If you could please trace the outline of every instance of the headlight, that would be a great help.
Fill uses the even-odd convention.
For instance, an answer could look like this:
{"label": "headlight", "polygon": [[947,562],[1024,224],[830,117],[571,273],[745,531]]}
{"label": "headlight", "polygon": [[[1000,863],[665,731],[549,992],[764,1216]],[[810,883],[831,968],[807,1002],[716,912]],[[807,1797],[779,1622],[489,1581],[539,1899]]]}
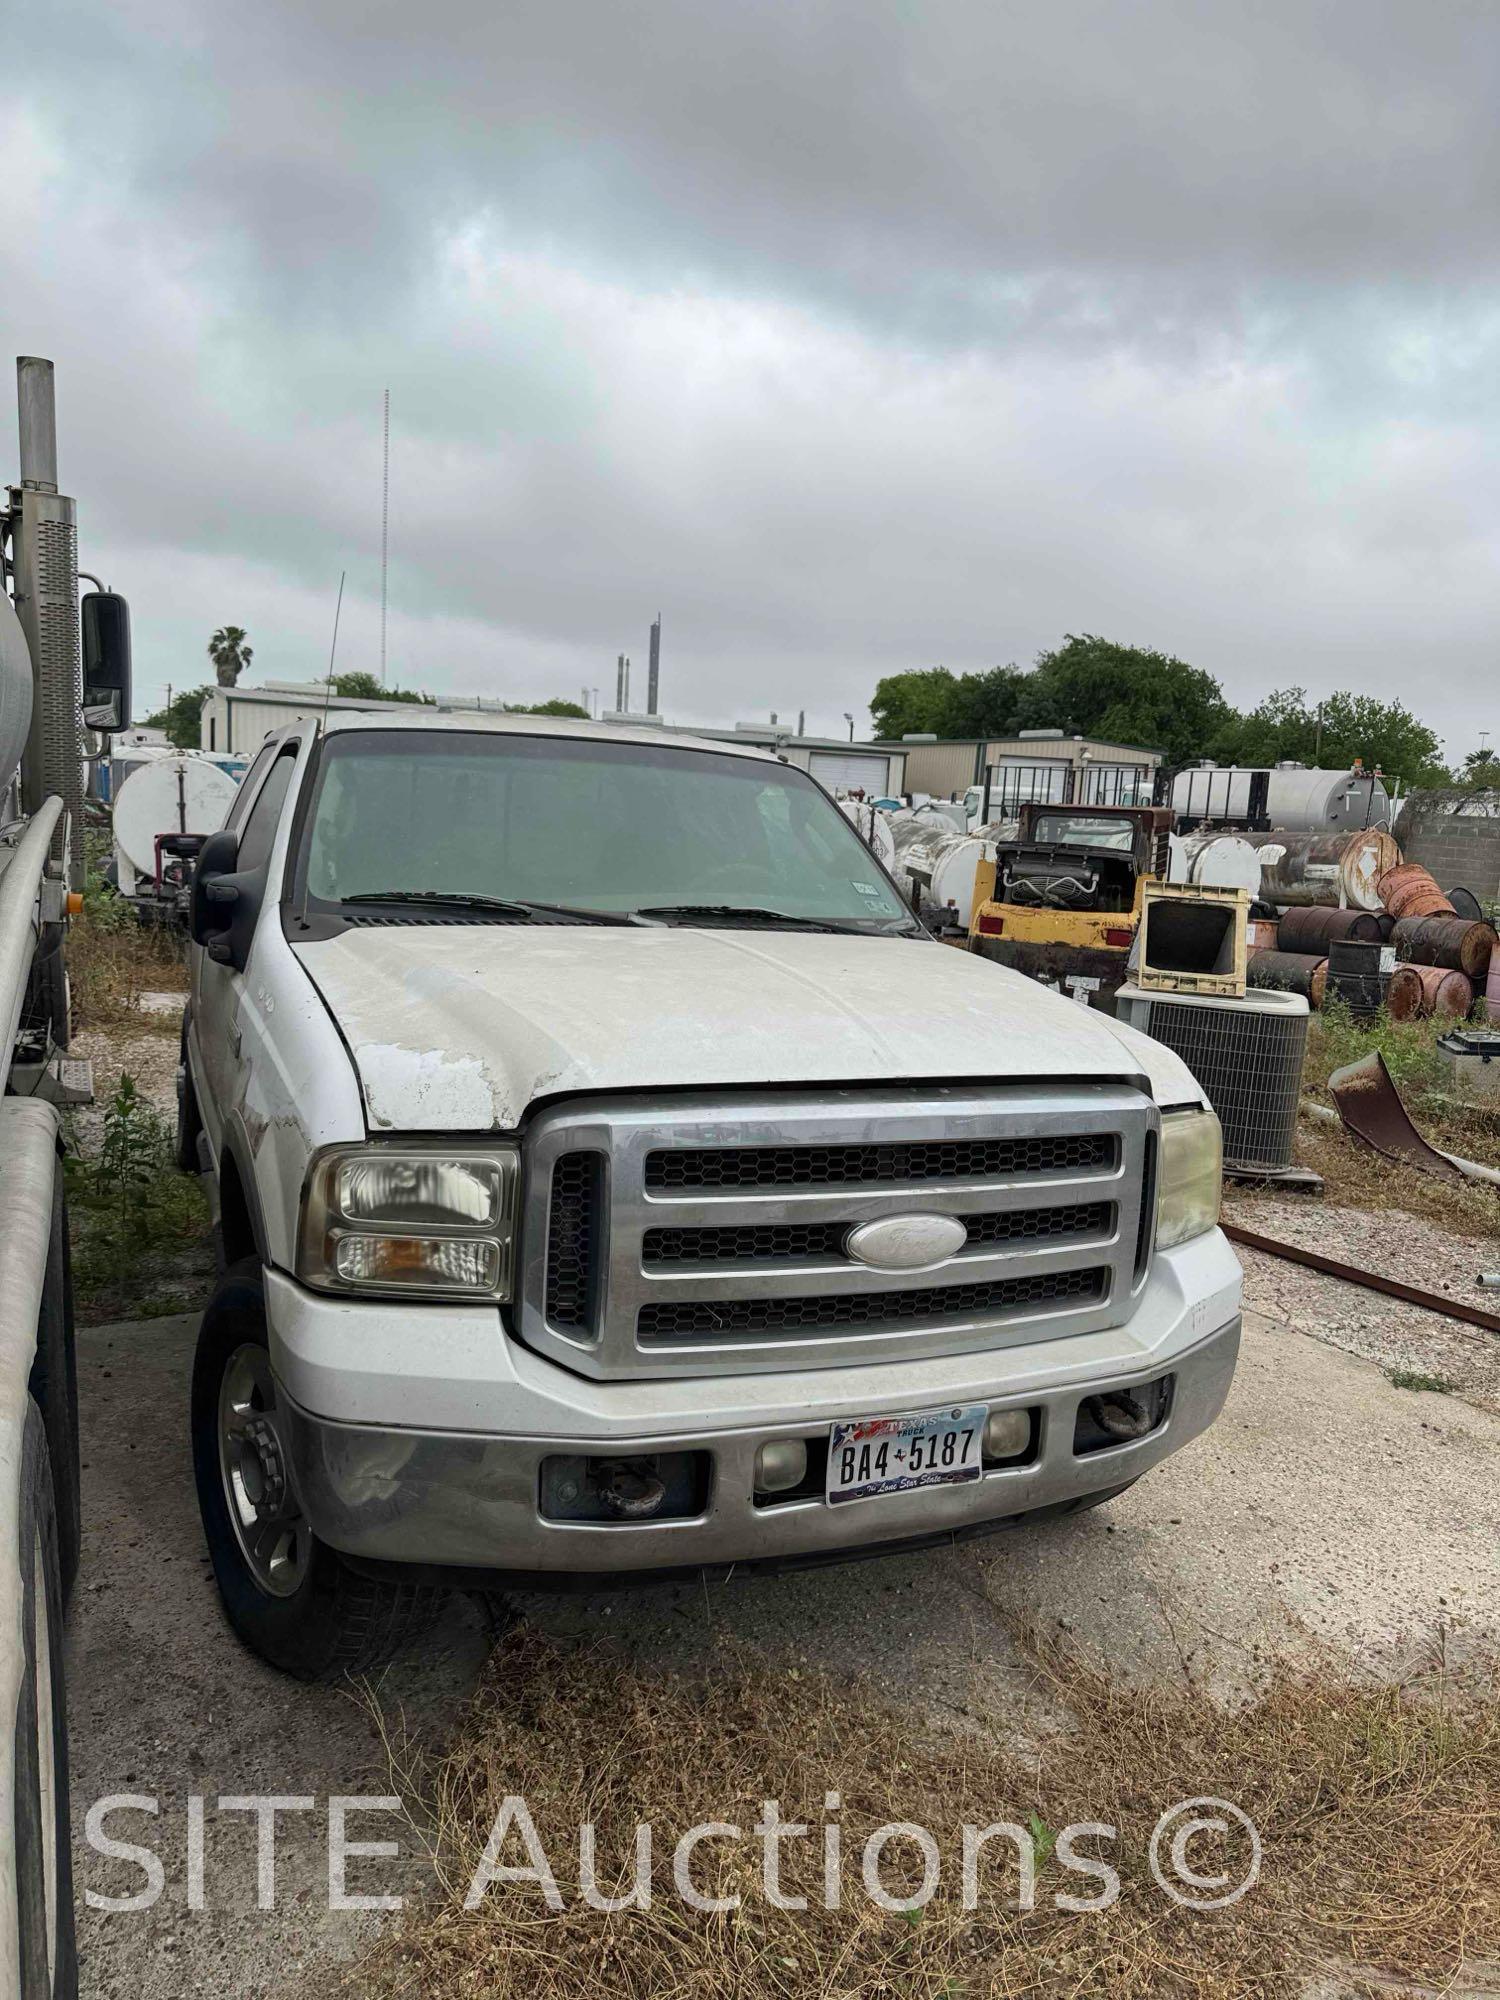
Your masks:
{"label": "headlight", "polygon": [[1222,1138],[1219,1120],[1212,1111],[1206,1108],[1166,1113],[1163,1117],[1158,1178],[1157,1248],[1170,1248],[1213,1228],[1219,1220],[1222,1178]]}
{"label": "headlight", "polygon": [[512,1287],[515,1213],[519,1175],[519,1150],[506,1146],[376,1146],[331,1149],[315,1158],[303,1199],[297,1270],[303,1282],[323,1290],[510,1299]]}

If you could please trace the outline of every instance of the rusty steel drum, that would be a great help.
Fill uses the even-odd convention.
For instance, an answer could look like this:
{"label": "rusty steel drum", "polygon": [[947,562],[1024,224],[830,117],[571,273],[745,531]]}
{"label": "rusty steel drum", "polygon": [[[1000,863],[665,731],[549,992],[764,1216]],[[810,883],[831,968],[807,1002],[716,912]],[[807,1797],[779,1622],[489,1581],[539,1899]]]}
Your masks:
{"label": "rusty steel drum", "polygon": [[1373,912],[1318,906],[1303,906],[1288,909],[1280,921],[1277,948],[1293,952],[1327,952],[1333,942],[1350,941],[1380,942],[1381,934],[1379,920]]}
{"label": "rusty steel drum", "polygon": [[1439,966],[1416,965],[1404,968],[1415,973],[1422,987],[1422,1002],[1418,1013],[1423,1017],[1464,1018],[1473,1004],[1473,984],[1463,972]]}
{"label": "rusty steel drum", "polygon": [[1390,1018],[1398,1022],[1422,1017],[1425,1006],[1425,994],[1418,967],[1397,964],[1390,976],[1385,991],[1385,1007]]}
{"label": "rusty steel drum", "polygon": [[1489,924],[1456,917],[1433,916],[1400,919],[1391,938],[1400,961],[1461,971],[1472,980],[1482,981],[1490,964],[1497,936]]}
{"label": "rusty steel drum", "polygon": [[1327,971],[1327,959],[1314,954],[1294,953],[1277,950],[1258,950],[1249,953],[1247,959],[1247,983],[1252,987],[1290,991],[1306,997],[1313,1008],[1320,1007]]}
{"label": "rusty steel drum", "polygon": [[1420,864],[1407,862],[1395,867],[1382,874],[1377,885],[1381,900],[1387,912],[1399,920],[1439,916],[1452,917],[1455,913],[1453,905],[1427,869]]}
{"label": "rusty steel drum", "polygon": [[1400,865],[1401,852],[1391,834],[1377,827],[1357,831],[1307,834],[1286,831],[1250,832],[1238,836],[1258,850],[1261,862],[1261,897],[1283,907],[1317,906],[1346,907],[1374,913],[1383,908],[1377,885],[1381,877]]}

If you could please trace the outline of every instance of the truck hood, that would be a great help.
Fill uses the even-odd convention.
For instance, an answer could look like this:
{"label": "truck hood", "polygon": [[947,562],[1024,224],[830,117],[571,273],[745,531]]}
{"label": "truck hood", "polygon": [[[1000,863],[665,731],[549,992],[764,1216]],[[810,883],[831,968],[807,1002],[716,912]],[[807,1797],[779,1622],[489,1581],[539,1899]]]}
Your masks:
{"label": "truck hood", "polygon": [[1140,1082],[1163,1104],[1201,1102],[1202,1092],[1181,1062],[1162,1045],[986,960],[927,941],[811,933],[659,928],[422,926],[357,929],[295,949],[336,1021],[354,1059],[370,1128],[408,1132],[514,1130],[531,1104],[560,1095],[605,1090],[957,1080],[1061,1079]]}

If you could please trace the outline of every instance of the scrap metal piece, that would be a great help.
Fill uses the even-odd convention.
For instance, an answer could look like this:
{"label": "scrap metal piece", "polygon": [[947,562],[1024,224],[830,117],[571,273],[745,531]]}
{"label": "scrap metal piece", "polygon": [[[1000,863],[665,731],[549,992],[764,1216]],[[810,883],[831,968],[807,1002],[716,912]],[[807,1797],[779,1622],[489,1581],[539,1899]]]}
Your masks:
{"label": "scrap metal piece", "polygon": [[1378,1048],[1360,1059],[1333,1072],[1327,1085],[1346,1130],[1384,1156],[1451,1184],[1462,1184],[1465,1177],[1446,1157],[1428,1144],[1414,1128]]}
{"label": "scrap metal piece", "polygon": [[1271,1238],[1225,1221],[1220,1227],[1230,1241],[1411,1304],[1441,1315],[1500,1335],[1500,1316],[1460,1301],[1327,1256],[1298,1245]]}

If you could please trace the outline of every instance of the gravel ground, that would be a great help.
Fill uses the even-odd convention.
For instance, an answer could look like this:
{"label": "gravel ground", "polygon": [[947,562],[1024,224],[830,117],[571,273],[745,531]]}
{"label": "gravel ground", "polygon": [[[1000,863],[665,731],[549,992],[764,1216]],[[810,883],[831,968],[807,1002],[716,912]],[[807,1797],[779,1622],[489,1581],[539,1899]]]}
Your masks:
{"label": "gravel ground", "polygon": [[[1373,1362],[1384,1371],[1407,1370],[1443,1377],[1455,1393],[1487,1409],[1500,1413],[1500,1337],[1263,1253],[1237,1246],[1245,1270],[1247,1304],[1280,1322]],[[1479,1290],[1474,1278],[1478,1270],[1500,1268],[1500,1238],[1456,1234],[1431,1221],[1396,1210],[1376,1211],[1331,1206],[1316,1199],[1255,1197],[1226,1201],[1227,1221],[1500,1314],[1500,1295]]]}
{"label": "gravel ground", "polygon": [[176,1119],[176,1076],[178,1060],[178,1032],[176,1024],[166,1019],[164,1025],[140,1032],[115,1029],[83,1030],[73,1037],[70,1054],[90,1060],[93,1066],[95,1103],[79,1108],[73,1113],[75,1135],[85,1153],[96,1149],[105,1112],[123,1073],[129,1073],[144,1096],[169,1122]]}

